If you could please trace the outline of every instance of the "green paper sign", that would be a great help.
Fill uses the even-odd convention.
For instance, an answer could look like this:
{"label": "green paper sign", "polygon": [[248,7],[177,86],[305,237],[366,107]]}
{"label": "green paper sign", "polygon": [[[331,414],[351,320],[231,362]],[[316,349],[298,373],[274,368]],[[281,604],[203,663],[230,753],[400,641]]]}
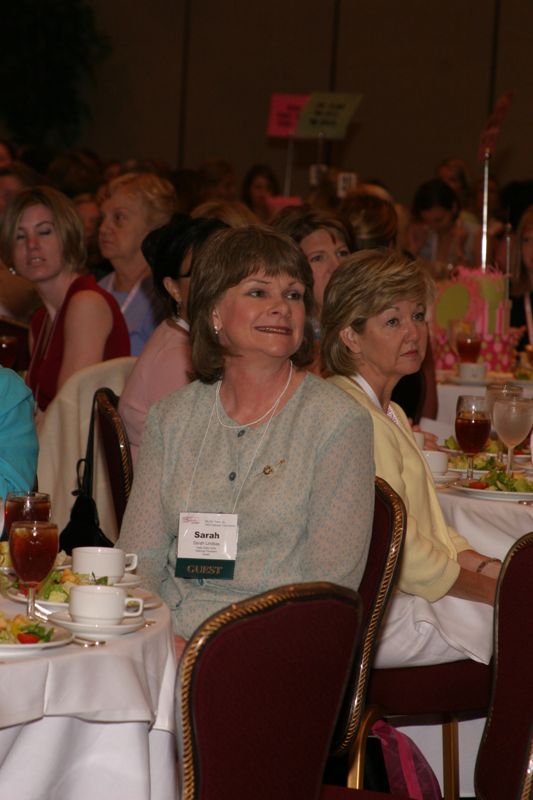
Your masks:
{"label": "green paper sign", "polygon": [[316,138],[321,134],[327,139],[343,139],[354,114],[362,99],[362,94],[352,93],[322,92],[313,92],[300,114],[295,134],[296,138]]}

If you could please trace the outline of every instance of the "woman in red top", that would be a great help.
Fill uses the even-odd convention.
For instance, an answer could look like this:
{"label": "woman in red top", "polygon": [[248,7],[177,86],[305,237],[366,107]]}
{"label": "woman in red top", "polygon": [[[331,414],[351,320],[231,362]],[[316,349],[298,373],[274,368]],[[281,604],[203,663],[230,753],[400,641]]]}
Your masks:
{"label": "woman in red top", "polygon": [[30,344],[32,356],[26,380],[33,392],[38,410],[44,411],[66,380],[79,369],[108,359],[129,355],[129,336],[125,322],[114,297],[97,285],[92,276],[78,274],[84,267],[86,257],[82,224],[71,201],[58,191],[49,187],[39,187],[21,192],[6,209],[0,231],[0,257],[8,267],[34,284],[44,305],[31,319]]}

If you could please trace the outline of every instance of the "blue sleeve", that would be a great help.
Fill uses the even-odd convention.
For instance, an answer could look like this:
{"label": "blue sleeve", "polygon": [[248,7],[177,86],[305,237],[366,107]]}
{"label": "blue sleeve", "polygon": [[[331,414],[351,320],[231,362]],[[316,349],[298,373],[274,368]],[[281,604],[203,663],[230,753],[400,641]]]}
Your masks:
{"label": "blue sleeve", "polygon": [[31,391],[17,374],[11,370],[0,368],[0,496],[3,500],[9,491],[27,491],[33,488],[36,473],[38,450],[38,442],[34,422],[34,405]]}

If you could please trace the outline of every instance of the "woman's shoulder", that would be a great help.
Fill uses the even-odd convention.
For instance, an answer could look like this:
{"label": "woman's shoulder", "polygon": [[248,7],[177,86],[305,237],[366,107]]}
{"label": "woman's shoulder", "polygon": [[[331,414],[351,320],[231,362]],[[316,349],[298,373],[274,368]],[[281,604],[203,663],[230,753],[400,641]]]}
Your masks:
{"label": "woman's shoulder", "polygon": [[[302,385],[305,403],[311,408],[320,412],[325,418],[342,417],[346,416],[368,418],[368,412],[364,407],[332,381],[322,379],[308,372]],[[327,415],[323,414],[327,408]]]}
{"label": "woman's shoulder", "polygon": [[17,373],[10,369],[6,368],[0,368],[0,405],[4,411],[8,405],[12,405],[20,402],[31,396],[31,390],[24,382]]}
{"label": "woman's shoulder", "polygon": [[189,414],[196,413],[204,408],[211,408],[214,398],[215,389],[214,385],[205,384],[197,380],[172,392],[154,404],[154,411],[161,420],[180,420],[184,419],[190,424]]}

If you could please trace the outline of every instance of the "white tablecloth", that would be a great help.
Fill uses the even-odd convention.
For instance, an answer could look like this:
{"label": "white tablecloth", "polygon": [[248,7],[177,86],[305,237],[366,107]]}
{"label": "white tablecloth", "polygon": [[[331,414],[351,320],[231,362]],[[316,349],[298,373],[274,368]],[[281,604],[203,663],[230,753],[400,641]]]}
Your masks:
{"label": "white tablecloth", "polygon": [[[476,499],[450,489],[438,489],[438,497],[447,522],[465,536],[475,549],[487,555],[503,559],[514,542],[524,534],[533,530],[533,506],[524,506],[516,502]],[[460,770],[460,783],[461,797],[475,797],[473,782],[473,774],[476,757],[484,725],[484,720],[471,720],[459,724]],[[413,738],[430,762],[442,785],[442,743],[440,726],[414,726],[403,728],[404,732]]]}
{"label": "white tablecloth", "polygon": [[[156,624],[132,634],[108,641],[104,647],[84,649],[73,644],[21,659],[6,658],[0,664],[0,797],[10,797],[15,791],[17,800],[117,800],[176,800],[174,695],[176,668],[175,649],[168,608],[163,607],[145,612],[145,616],[156,620]],[[21,611],[20,605],[1,599],[0,607],[11,616]]]}

